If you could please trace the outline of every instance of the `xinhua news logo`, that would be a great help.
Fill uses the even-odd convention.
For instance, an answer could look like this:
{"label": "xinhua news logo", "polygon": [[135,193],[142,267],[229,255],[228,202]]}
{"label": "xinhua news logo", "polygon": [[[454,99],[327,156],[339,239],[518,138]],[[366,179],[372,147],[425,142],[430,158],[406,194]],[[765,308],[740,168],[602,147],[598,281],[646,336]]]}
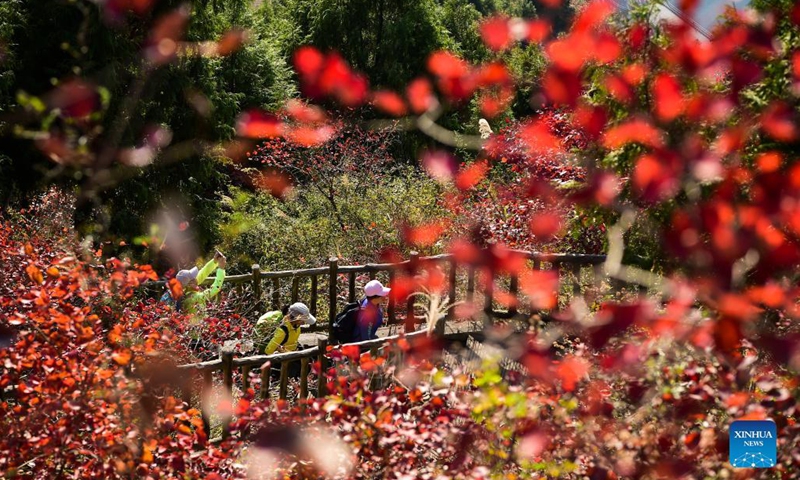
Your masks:
{"label": "xinhua news logo", "polygon": [[777,434],[776,424],[771,420],[737,420],[731,424],[729,432],[729,461],[734,468],[767,468],[774,467],[777,462]]}

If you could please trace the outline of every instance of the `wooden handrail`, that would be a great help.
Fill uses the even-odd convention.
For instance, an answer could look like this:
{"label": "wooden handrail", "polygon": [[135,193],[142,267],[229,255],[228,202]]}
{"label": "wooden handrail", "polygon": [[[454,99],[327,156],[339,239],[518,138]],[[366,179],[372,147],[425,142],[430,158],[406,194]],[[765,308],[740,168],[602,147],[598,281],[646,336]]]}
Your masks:
{"label": "wooden handrail", "polygon": [[[533,261],[556,263],[566,263],[586,265],[596,265],[605,262],[607,255],[597,254],[543,253],[511,249],[510,253],[524,256]],[[384,271],[388,271],[409,265],[412,261],[406,260],[401,262],[391,263],[375,263],[345,266],[338,266],[337,273],[366,273]],[[329,273],[329,267],[316,267],[314,268],[265,272],[260,272],[260,279],[307,277]],[[244,283],[253,280],[252,274],[239,274],[225,276],[225,283],[232,284]],[[423,263],[452,260],[453,254],[440,254],[424,257],[419,257],[418,261]],[[154,286],[165,285],[166,281],[153,281],[144,284]],[[209,277],[202,285],[213,283],[213,279]]]}
{"label": "wooden handrail", "polygon": [[[304,350],[267,355],[257,355],[248,357],[234,358],[232,363],[234,367],[249,366],[259,366],[269,361],[275,364],[299,359],[316,357],[319,353],[319,347],[315,346]],[[372,347],[381,346],[387,343],[398,340],[402,338],[411,339],[428,334],[424,329],[407,334],[401,334],[365,341],[346,344],[341,346],[354,346],[363,349],[367,349]],[[184,365],[179,368],[191,368],[197,365],[198,369],[207,367],[208,362],[194,364]],[[222,362],[218,361],[221,367]]]}

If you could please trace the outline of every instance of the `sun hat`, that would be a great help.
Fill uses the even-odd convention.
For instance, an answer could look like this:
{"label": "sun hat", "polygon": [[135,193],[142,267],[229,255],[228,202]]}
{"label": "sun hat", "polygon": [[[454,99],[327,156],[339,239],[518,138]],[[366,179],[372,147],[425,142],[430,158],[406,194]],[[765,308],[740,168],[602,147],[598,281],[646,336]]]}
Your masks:
{"label": "sun hat", "polygon": [[188,284],[192,280],[196,279],[199,270],[196,266],[191,269],[184,269],[179,271],[176,276],[177,280],[184,286]]}
{"label": "sun hat", "polygon": [[290,306],[287,314],[292,316],[294,318],[298,318],[302,320],[305,324],[309,325],[313,325],[316,323],[316,319],[310,312],[309,308],[304,303],[298,302]]}
{"label": "sun hat", "polygon": [[365,285],[364,290],[366,296],[369,297],[379,296],[384,297],[388,295],[391,289],[383,286],[378,280],[372,280]]}

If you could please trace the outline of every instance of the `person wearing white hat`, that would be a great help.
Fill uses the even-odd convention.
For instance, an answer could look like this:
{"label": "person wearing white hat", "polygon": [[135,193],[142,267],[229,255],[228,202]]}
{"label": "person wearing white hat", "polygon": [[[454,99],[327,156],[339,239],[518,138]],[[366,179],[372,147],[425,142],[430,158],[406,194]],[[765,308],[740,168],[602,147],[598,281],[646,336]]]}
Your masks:
{"label": "person wearing white hat", "polygon": [[[181,285],[183,292],[182,297],[176,300],[172,298],[172,293],[169,289],[161,298],[161,302],[171,303],[179,310],[189,312],[193,312],[204,305],[220,292],[225,277],[226,257],[217,250],[212,260],[208,261],[200,270],[196,267],[181,270],[177,273],[176,278]],[[211,287],[205,290],[199,290],[199,285],[203,283],[216,268],[216,273],[214,281]]]}
{"label": "person wearing white hat", "polygon": [[384,316],[383,309],[383,305],[387,299],[391,289],[383,286],[378,280],[372,280],[365,285],[364,291],[366,298],[361,302],[359,315],[355,335],[354,342],[363,341],[377,338],[377,330],[382,325]]}
{"label": "person wearing white hat", "polygon": [[304,303],[298,302],[286,308],[286,312],[268,312],[259,319],[256,325],[256,331],[259,332],[259,324],[276,321],[277,317],[274,313],[280,313],[282,322],[275,331],[272,338],[263,352],[268,355],[272,354],[276,352],[280,353],[297,350],[298,342],[301,331],[301,324],[312,325],[316,324],[316,319],[310,312],[309,308]]}

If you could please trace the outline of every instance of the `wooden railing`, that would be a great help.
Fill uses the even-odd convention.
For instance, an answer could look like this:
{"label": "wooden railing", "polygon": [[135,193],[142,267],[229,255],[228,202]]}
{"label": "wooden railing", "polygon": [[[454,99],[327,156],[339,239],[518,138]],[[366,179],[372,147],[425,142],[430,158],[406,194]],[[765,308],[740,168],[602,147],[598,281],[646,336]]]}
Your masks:
{"label": "wooden railing", "polygon": [[[308,305],[312,314],[319,319],[318,325],[304,331],[330,330],[341,301],[354,302],[358,297],[358,279],[365,275],[371,280],[382,274],[384,284],[392,284],[398,272],[414,275],[424,266],[446,266],[448,281],[448,297],[452,303],[458,300],[474,301],[478,285],[476,281],[476,267],[469,265],[461,267],[450,253],[422,258],[412,252],[411,259],[396,263],[371,264],[347,266],[340,266],[337,258],[331,258],[326,267],[281,271],[263,272],[258,264],[253,264],[250,273],[226,276],[224,285],[243,293],[246,287],[255,311],[278,310],[283,304],[302,301]],[[605,260],[605,255],[563,254],[547,254],[510,249],[509,254],[523,257],[532,264],[533,269],[557,270],[561,279],[570,276],[571,291],[576,292],[580,290],[580,278],[582,267],[600,266]],[[513,316],[519,312],[513,307],[501,313],[495,307],[493,287],[499,276],[494,272],[488,272],[490,279],[483,287],[483,310],[489,317],[506,315]],[[404,321],[406,332],[414,329],[414,298],[408,298],[400,308],[405,310]],[[386,325],[398,324],[398,304],[393,296],[389,301],[386,316]],[[518,277],[508,276],[508,294],[518,295]],[[340,280],[345,280],[346,294],[340,295]],[[465,284],[459,285],[459,273],[466,274]],[[325,309],[323,317],[319,316],[321,298]],[[450,309],[447,319],[452,319],[456,311]],[[288,302],[283,291],[288,285],[289,289]],[[301,286],[308,296],[301,299]],[[327,282],[327,288],[320,288],[322,280]],[[207,278],[206,283],[210,284],[212,280]],[[164,282],[153,282],[162,286]]]}
{"label": "wooden railing", "polygon": [[[337,258],[331,258],[327,267],[273,272],[262,272],[259,265],[253,265],[250,274],[226,276],[225,283],[237,288],[248,284],[252,286],[253,300],[261,303],[265,292],[262,285],[266,280],[270,285],[271,307],[277,309],[281,304],[281,281],[291,281],[290,302],[298,302],[301,280],[310,282],[310,301],[306,302],[314,316],[318,313],[320,294],[320,277],[328,277],[327,321],[328,339],[319,338],[317,346],[295,352],[235,358],[233,351],[222,351],[218,359],[178,367],[192,377],[202,375],[201,393],[209,391],[214,383],[214,372],[222,372],[222,384],[227,394],[232,395],[235,376],[240,376],[244,392],[250,387],[250,371],[260,367],[260,396],[265,399],[270,396],[271,368],[261,368],[268,362],[280,370],[278,398],[287,399],[289,362],[301,361],[300,384],[300,399],[308,396],[309,364],[316,359],[323,373],[328,363],[327,351],[333,322],[339,302],[339,281],[342,276],[346,278],[347,301],[356,300],[357,276],[364,273],[372,280],[380,273],[387,273],[390,287],[398,273],[412,275],[428,266],[446,264],[448,297],[454,302],[462,292],[465,301],[474,301],[476,290],[476,266],[466,265],[466,287],[459,290],[459,271],[461,267],[451,254],[423,257],[413,254],[409,260],[397,263],[339,266]],[[512,255],[519,255],[526,261],[532,262],[532,268],[556,270],[562,280],[569,274],[568,294],[578,294],[581,290],[581,272],[584,267],[590,267],[592,281],[598,279],[600,265],[606,260],[604,255],[547,254],[511,250]],[[415,332],[414,298],[410,295],[405,301],[405,334],[386,337],[354,344],[363,350],[369,350],[375,353],[389,343],[402,337],[412,341],[416,338],[428,334],[427,330]],[[495,272],[488,271],[489,279],[483,287],[484,318],[490,320],[496,316],[515,316],[523,313],[514,306],[501,313],[494,308],[494,285],[498,279]],[[455,309],[449,309],[437,323],[433,332],[445,339],[445,323],[455,319]],[[519,296],[519,280],[514,274],[507,277],[509,294]],[[396,299],[391,298],[388,306],[387,320],[390,325],[396,322]],[[325,396],[325,381],[319,381],[314,395]],[[183,394],[184,401],[191,404],[193,393],[192,388],[185,388]],[[208,413],[204,411],[203,417],[207,430],[209,426]],[[229,424],[223,419],[223,425]]]}

